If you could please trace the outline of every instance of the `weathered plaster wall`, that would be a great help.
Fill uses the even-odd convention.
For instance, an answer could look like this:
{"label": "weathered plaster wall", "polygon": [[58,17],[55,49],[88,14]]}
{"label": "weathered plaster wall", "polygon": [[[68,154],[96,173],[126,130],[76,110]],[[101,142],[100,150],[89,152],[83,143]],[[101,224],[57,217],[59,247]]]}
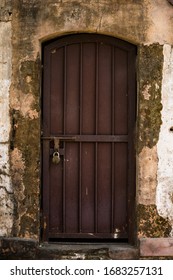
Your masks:
{"label": "weathered plaster wall", "polygon": [[173,40],[172,28],[173,24],[172,11],[173,8],[167,1],[163,0],[152,0],[148,1],[148,14],[150,21],[150,25],[148,28],[147,35],[147,39],[146,43],[150,44],[151,42],[156,43],[156,42],[162,45],[166,43],[171,44],[172,44]]}
{"label": "weathered plaster wall", "polygon": [[[158,168],[158,153],[161,154],[161,160],[160,164],[163,165],[162,159],[169,157],[161,147],[157,145],[160,137],[163,137],[167,140],[163,132],[163,136],[161,136],[160,128],[164,125],[165,127],[164,121],[161,114],[163,105],[165,102],[165,96],[163,99],[162,90],[162,80],[164,73],[163,65],[165,57],[165,53],[163,53],[163,46],[159,44],[153,44],[149,45],[144,45],[139,48],[138,69],[138,81],[139,85],[138,106],[139,106],[137,123],[138,121],[137,154],[138,170],[137,177],[137,201],[138,237],[167,237],[170,235],[172,222],[167,216],[159,216],[158,209],[158,203],[156,203],[156,194],[158,182],[157,172]],[[171,211],[170,205],[169,210]],[[170,117],[170,112],[168,114]],[[163,192],[163,187],[161,193]]]}
{"label": "weathered plaster wall", "polygon": [[0,69],[0,236],[10,236],[13,224],[13,190],[11,182],[9,160],[9,141],[10,127],[9,104],[9,90],[10,90],[12,66],[11,61],[12,54],[11,37],[11,11],[10,2],[1,1],[0,6]]}
{"label": "weathered plaster wall", "polygon": [[68,32],[95,32],[113,35],[117,37],[128,39],[128,41],[137,42],[142,42],[146,40],[146,32],[148,24],[147,11],[147,6],[143,0],[129,0],[128,2],[125,0],[100,0],[96,1],[92,0],[86,2],[84,1],[69,0],[61,1],[55,1],[47,0],[47,9],[44,8],[44,1],[42,1],[41,10],[40,9],[41,16],[37,32],[40,36],[41,39],[46,39]]}
{"label": "weathered plaster wall", "polygon": [[[147,75],[144,79],[144,85],[140,86],[143,82],[142,80],[145,75],[139,76],[139,116],[138,120],[139,124],[139,139],[138,146],[139,150],[138,161],[138,182],[137,186],[138,210],[138,232],[139,237],[165,237],[172,236],[173,222],[173,208],[172,193],[173,189],[172,178],[172,174],[173,159],[171,153],[173,146],[172,135],[170,130],[172,118],[172,101],[171,97],[173,93],[172,80],[172,50],[171,46],[173,42],[172,29],[173,24],[172,19],[173,8],[168,2],[160,1],[150,1],[148,8],[148,15],[150,19],[150,25],[147,32],[147,39],[144,48],[151,46],[151,42],[156,43],[157,48],[152,55],[150,52],[142,57],[149,63],[143,67],[139,62],[139,74],[141,69],[145,69],[149,70]],[[149,126],[146,122],[149,117],[150,122]],[[160,48],[160,54],[158,55],[158,48]],[[152,63],[155,59],[155,65]],[[150,71],[153,66],[153,70]]]}
{"label": "weathered plaster wall", "polygon": [[[0,127],[2,138],[0,145],[0,169],[6,166],[6,171],[1,176],[4,181],[0,183],[2,195],[2,207],[0,201],[0,217],[1,221],[0,235],[10,235],[11,231],[13,236],[38,239],[39,235],[40,176],[40,103],[41,43],[55,37],[73,32],[96,32],[113,36],[132,42],[138,46],[137,77],[138,84],[137,134],[136,142],[137,160],[137,193],[138,233],[139,237],[164,237],[169,236],[173,226],[172,172],[173,160],[171,156],[172,148],[172,133],[168,130],[173,125],[171,117],[172,103],[172,87],[171,77],[173,70],[172,62],[173,58],[171,46],[173,42],[173,6],[166,0],[91,0],[87,1],[77,0],[19,0],[11,1],[3,0],[0,9],[0,32],[4,39],[0,44],[1,53],[5,55],[0,64],[0,77],[2,85],[0,96],[0,109],[4,114],[0,121]],[[10,165],[9,170],[9,135],[11,128]],[[4,221],[4,216],[7,211],[8,220]],[[9,116],[9,101],[10,103],[11,126]],[[10,88],[10,100],[9,97],[9,86]]]}
{"label": "weathered plaster wall", "polygon": [[[165,44],[163,49],[164,59],[163,71],[162,90],[162,103],[163,107],[162,114],[162,124],[159,136],[159,140],[157,144],[158,156],[158,163],[157,180],[158,182],[157,187],[156,206],[157,204],[158,213],[164,218],[169,220],[173,227],[173,49],[169,44]],[[172,226],[171,236],[173,236],[173,228]]]}

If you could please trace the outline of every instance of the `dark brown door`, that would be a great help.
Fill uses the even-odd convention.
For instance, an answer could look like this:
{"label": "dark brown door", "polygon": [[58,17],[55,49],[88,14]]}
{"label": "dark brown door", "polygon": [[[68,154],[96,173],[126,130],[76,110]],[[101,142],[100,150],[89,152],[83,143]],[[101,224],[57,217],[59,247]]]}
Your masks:
{"label": "dark brown door", "polygon": [[[43,215],[44,219],[43,234],[43,239],[48,241],[64,238],[84,238],[95,239],[105,238],[117,240],[121,239],[132,240],[134,228],[134,216],[135,162],[133,147],[135,120],[135,64],[136,48],[132,45],[123,41],[107,36],[88,34],[77,34],[64,37],[45,45],[43,49],[43,62],[44,66],[43,75],[43,133],[42,137],[43,149]],[[52,162],[53,154],[59,144],[58,151],[61,161],[57,164]]]}

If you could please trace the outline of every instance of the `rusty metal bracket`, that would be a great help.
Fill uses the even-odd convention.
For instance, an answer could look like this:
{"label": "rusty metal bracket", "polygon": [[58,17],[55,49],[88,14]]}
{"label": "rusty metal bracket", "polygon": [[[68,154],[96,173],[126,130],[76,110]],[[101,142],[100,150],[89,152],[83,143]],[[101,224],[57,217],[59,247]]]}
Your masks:
{"label": "rusty metal bracket", "polygon": [[47,136],[49,137],[45,136],[42,136],[41,139],[44,140],[54,140],[55,142],[55,138],[56,139],[60,141],[76,141],[76,136],[67,136],[61,135],[63,136]]}
{"label": "rusty metal bracket", "polygon": [[54,139],[54,151],[59,151],[60,141],[60,139],[56,137],[54,137],[53,141]]}

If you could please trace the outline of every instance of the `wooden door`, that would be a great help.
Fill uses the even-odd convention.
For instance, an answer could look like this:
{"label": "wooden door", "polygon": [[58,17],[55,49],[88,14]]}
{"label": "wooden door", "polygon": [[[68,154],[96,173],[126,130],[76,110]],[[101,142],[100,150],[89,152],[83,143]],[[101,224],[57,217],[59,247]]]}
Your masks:
{"label": "wooden door", "polygon": [[[44,46],[43,51],[43,128],[42,142],[43,152],[43,215],[44,219],[43,234],[43,239],[47,241],[72,238],[83,239],[106,239],[115,240],[124,239],[128,241],[132,239],[134,228],[133,222],[134,218],[135,168],[134,150],[135,104],[135,66],[136,48],[129,43],[107,36],[88,34],[66,36]],[[57,140],[59,146],[60,162],[56,164],[52,162],[52,157],[57,145]]]}

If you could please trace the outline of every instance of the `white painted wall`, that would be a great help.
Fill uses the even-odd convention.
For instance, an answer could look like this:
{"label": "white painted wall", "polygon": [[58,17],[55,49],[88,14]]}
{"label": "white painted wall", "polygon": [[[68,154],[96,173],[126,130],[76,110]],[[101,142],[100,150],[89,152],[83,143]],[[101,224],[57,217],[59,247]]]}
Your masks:
{"label": "white painted wall", "polygon": [[0,44],[0,236],[10,235],[13,222],[13,211],[12,192],[11,180],[9,174],[9,138],[10,128],[9,105],[9,93],[11,81],[11,66],[12,62],[11,61],[12,57],[11,34],[11,22],[0,22],[0,39],[1,37]]}
{"label": "white painted wall", "polygon": [[157,143],[158,160],[157,181],[156,202],[157,208],[160,215],[165,218],[168,218],[172,225],[172,231],[171,235],[173,236],[173,131],[170,131],[170,128],[173,127],[173,49],[169,44],[165,44],[163,48],[164,60],[163,70],[162,93],[162,103],[163,107],[162,112],[162,124],[160,132],[158,144]]}

